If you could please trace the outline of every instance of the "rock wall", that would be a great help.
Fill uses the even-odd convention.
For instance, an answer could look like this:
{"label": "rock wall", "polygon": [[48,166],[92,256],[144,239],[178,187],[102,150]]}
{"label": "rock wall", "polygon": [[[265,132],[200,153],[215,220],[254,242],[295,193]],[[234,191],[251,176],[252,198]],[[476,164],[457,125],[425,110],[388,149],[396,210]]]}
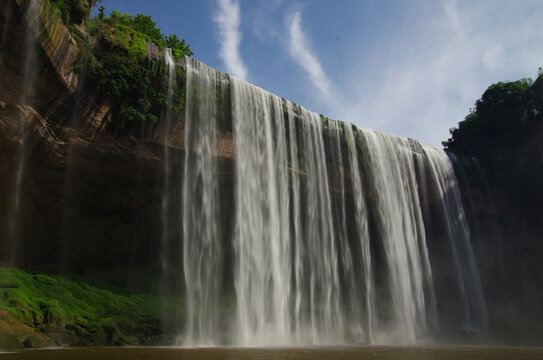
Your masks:
{"label": "rock wall", "polygon": [[543,173],[543,124],[536,124],[530,134],[518,148],[503,148],[489,159],[479,160],[456,154],[455,168],[462,187],[463,199],[473,238],[478,253],[489,311],[492,316],[490,332],[497,342],[524,344],[540,344],[543,337],[543,310],[540,305],[543,298],[543,269],[540,262],[543,257],[543,188],[540,180]]}
{"label": "rock wall", "polygon": [[[109,124],[111,120],[107,100],[100,97],[99,89],[84,84],[84,77],[73,70],[80,53],[80,48],[58,16],[50,11],[48,2],[44,1],[36,19],[27,17],[29,1],[3,1],[0,5],[0,24],[2,43],[0,52],[0,170],[3,175],[0,181],[0,198],[5,199],[0,205],[0,263],[55,272],[75,272],[104,283],[113,283],[135,289],[148,289],[156,286],[152,281],[158,257],[157,251],[161,230],[159,226],[163,178],[163,141],[156,129],[151,129],[147,138],[138,139],[129,132],[113,131]],[[9,226],[14,217],[14,191],[17,180],[20,157],[21,153],[25,164],[21,179],[21,204],[16,216],[18,224],[15,231]],[[184,156],[181,148],[174,148],[170,155],[171,174],[181,173]],[[30,43],[36,56],[26,62],[27,46],[26,37],[29,32],[36,38]],[[170,214],[172,227],[178,228],[178,214]],[[25,89],[25,79],[32,79],[32,84]],[[182,124],[182,118],[175,121]]]}

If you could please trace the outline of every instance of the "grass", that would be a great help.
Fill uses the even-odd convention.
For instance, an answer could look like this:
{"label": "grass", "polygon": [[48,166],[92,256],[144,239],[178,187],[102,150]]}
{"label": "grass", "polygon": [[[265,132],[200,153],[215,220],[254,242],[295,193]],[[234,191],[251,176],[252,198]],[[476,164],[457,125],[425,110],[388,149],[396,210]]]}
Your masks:
{"label": "grass", "polygon": [[71,278],[30,272],[14,268],[0,268],[0,309],[4,309],[18,317],[22,323],[47,336],[53,323],[55,329],[82,338],[94,335],[117,333],[116,341],[120,344],[149,344],[154,342],[163,331],[160,328],[160,315],[164,309],[182,306],[180,297],[163,299],[153,295],[135,295],[119,293],[91,285],[83,279],[75,277]]}

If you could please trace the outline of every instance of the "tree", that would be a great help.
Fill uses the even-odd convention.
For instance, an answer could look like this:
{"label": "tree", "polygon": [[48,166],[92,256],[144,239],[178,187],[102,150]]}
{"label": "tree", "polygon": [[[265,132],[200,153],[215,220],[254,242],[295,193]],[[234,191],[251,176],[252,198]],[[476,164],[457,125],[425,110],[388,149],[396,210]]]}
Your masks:
{"label": "tree", "polygon": [[150,40],[156,43],[160,44],[164,42],[164,36],[160,29],[156,27],[156,23],[152,20],[150,16],[141,14],[137,14],[132,20],[132,26],[136,32],[138,31],[148,36]]}
{"label": "tree", "polygon": [[188,45],[185,44],[185,40],[184,39],[180,40],[177,36],[176,33],[165,38],[165,45],[168,47],[172,48],[172,51],[176,59],[179,59],[184,56],[189,56],[193,55],[193,53],[190,49]]}
{"label": "tree", "polygon": [[541,113],[536,94],[536,84],[540,83],[543,75],[540,75],[535,84],[531,79],[523,79],[512,82],[501,82],[489,86],[480,99],[476,101],[475,106],[457,128],[450,129],[451,137],[442,144],[448,150],[461,152],[468,155],[480,157],[490,156],[496,148],[505,146],[514,145],[520,142],[535,121],[541,118]]}

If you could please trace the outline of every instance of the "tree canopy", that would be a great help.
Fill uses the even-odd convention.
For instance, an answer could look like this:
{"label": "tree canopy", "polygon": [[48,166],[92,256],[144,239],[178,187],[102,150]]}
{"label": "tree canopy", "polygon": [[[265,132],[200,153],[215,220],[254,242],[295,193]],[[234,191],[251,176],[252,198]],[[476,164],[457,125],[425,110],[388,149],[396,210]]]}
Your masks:
{"label": "tree canopy", "polygon": [[51,8],[58,13],[63,21],[67,26],[75,24],[81,24],[89,17],[91,8],[103,0],[50,0]]}
{"label": "tree canopy", "polygon": [[153,42],[159,46],[170,47],[174,56],[178,60],[185,56],[191,56],[194,54],[190,48],[190,45],[186,44],[184,39],[180,40],[176,34],[166,36],[156,25],[156,24],[149,15],[137,14],[134,16],[113,10],[109,18],[103,18],[101,21],[107,24],[115,26],[120,25],[126,26],[130,28],[135,32],[142,36],[146,39]]}
{"label": "tree canopy", "polygon": [[475,102],[475,106],[465,118],[456,128],[450,129],[451,137],[442,143],[446,150],[457,151],[471,156],[482,157],[492,153],[493,149],[501,146],[518,144],[536,121],[542,121],[543,100],[540,94],[543,87],[543,74],[540,74],[535,82],[530,79],[523,79],[511,82],[500,82],[489,86],[480,99]]}

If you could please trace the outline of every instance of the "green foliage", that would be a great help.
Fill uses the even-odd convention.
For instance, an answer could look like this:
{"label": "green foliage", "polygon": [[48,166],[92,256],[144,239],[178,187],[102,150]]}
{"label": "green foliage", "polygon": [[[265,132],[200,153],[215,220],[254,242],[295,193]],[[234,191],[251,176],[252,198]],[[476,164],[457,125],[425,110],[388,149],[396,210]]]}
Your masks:
{"label": "green foliage", "polygon": [[530,79],[523,79],[512,82],[501,82],[492,85],[485,91],[480,99],[476,101],[475,106],[457,128],[450,129],[451,137],[442,144],[448,150],[461,152],[468,155],[481,157],[490,156],[495,148],[519,144],[535,122],[542,119],[541,103],[537,98],[537,86],[543,79],[541,74],[535,83]]}
{"label": "green foliage", "polygon": [[113,10],[108,18],[94,18],[89,25],[89,29],[93,37],[100,45],[99,49],[95,47],[86,50],[77,69],[86,72],[88,80],[95,82],[111,106],[111,114],[117,127],[122,128],[129,126],[139,129],[142,122],[148,122],[157,123],[161,114],[166,114],[169,107],[175,115],[180,116],[184,109],[184,94],[182,90],[184,82],[184,74],[178,67],[175,79],[173,93],[170,99],[167,94],[168,78],[165,63],[146,60],[147,46],[146,42],[151,41],[160,47],[172,46],[174,55],[179,59],[183,56],[192,54],[188,46],[175,35],[165,37],[149,16],[140,14],[133,16]]}
{"label": "green foliage", "polygon": [[105,332],[113,323],[128,333],[134,333],[143,332],[150,323],[158,321],[159,315],[159,300],[151,296],[119,294],[105,289],[93,286],[79,278],[69,278],[36,273],[31,273],[15,268],[0,268],[0,308],[7,310],[18,317],[22,322],[40,332],[45,332],[49,324],[54,323],[59,326],[71,329],[88,334]]}
{"label": "green foliage", "polygon": [[132,16],[115,10],[114,9],[111,13],[109,18],[105,18],[103,22],[107,24],[113,25],[117,25],[119,24],[127,26],[131,26],[132,24]]}
{"label": "green foliage", "polygon": [[129,55],[132,56],[136,56],[142,59],[145,58],[146,54],[146,42],[150,39],[145,35],[144,34],[137,32],[132,33],[132,38],[129,44]]}
{"label": "green foliage", "polygon": [[172,49],[172,52],[175,59],[178,60],[185,56],[192,56],[193,54],[188,45],[186,45],[184,39],[180,40],[175,34],[169,36],[164,39],[164,44]]}
{"label": "green foliage", "polygon": [[177,35],[175,34],[167,36],[162,33],[150,16],[141,14],[134,16],[113,10],[109,18],[98,17],[95,22],[99,20],[106,24],[116,26],[123,25],[131,28],[135,33],[145,37],[160,47],[168,47],[172,49],[172,52],[176,60],[179,60],[185,56],[192,56],[193,53],[188,44],[186,44],[184,39],[179,39]]}
{"label": "green foliage", "polygon": [[129,27],[121,24],[117,24],[113,29],[112,38],[112,45],[115,47],[121,48],[125,50],[128,50],[134,34],[134,31]]}
{"label": "green foliage", "polygon": [[88,80],[96,83],[111,106],[111,114],[117,127],[122,128],[129,126],[137,128],[143,122],[157,123],[161,114],[166,114],[169,107],[175,115],[180,116],[184,109],[184,73],[177,68],[172,97],[167,96],[168,79],[165,63],[146,60],[147,42],[152,42],[162,49],[167,46],[172,48],[172,53],[177,60],[193,54],[188,45],[176,35],[165,36],[148,15],[139,14],[134,16],[116,11],[112,11],[109,17],[103,17],[103,9],[99,15],[88,23],[88,30],[100,47],[92,46],[84,52],[76,69],[85,72]]}
{"label": "green foliage", "polygon": [[50,0],[52,10],[58,13],[61,18],[65,24],[69,24],[71,20],[71,1],[63,0]]}
{"label": "green foliage", "polygon": [[134,30],[142,33],[148,36],[150,40],[160,45],[164,39],[164,35],[159,28],[156,27],[156,23],[152,20],[150,16],[141,14],[137,14],[136,16],[131,18],[131,23]]}
{"label": "green foliage", "polygon": [[[181,91],[174,92],[173,102],[169,105],[166,91],[167,77],[164,64],[155,72],[142,64],[141,56],[143,52],[131,50],[132,55],[121,54],[116,52],[106,52],[100,60],[93,56],[87,63],[88,74],[96,81],[111,105],[113,116],[117,121],[117,127],[124,128],[128,124],[137,125],[149,121],[154,123],[158,122],[158,115],[162,113],[167,106],[178,109],[177,104],[182,96]],[[132,46],[131,49],[137,49],[137,46]],[[181,114],[179,109],[177,115]]]}
{"label": "green foliage", "polygon": [[78,0],[50,0],[51,8],[58,13],[63,21],[66,25],[81,24],[88,19],[91,9],[98,1]]}
{"label": "green foliage", "polygon": [[102,0],[49,0],[49,5],[50,3],[52,13],[57,13],[70,32],[70,33],[79,45],[82,45],[86,36],[80,25],[88,24],[87,20],[89,19],[90,13],[93,6]]}

